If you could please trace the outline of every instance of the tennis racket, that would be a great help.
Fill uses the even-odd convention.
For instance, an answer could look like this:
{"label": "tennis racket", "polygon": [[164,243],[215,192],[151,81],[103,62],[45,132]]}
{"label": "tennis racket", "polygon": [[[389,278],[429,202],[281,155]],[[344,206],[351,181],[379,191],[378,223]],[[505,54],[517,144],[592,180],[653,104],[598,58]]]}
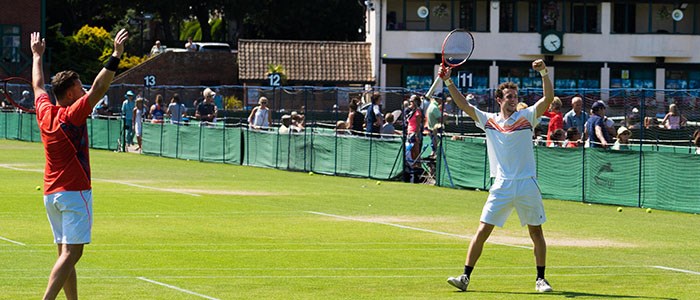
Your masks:
{"label": "tennis racket", "polygon": [[5,100],[21,111],[29,113],[35,113],[34,102],[34,98],[32,85],[30,81],[20,77],[8,77],[6,78],[0,79],[0,93]]}
{"label": "tennis racket", "polygon": [[[453,68],[460,66],[468,60],[472,54],[474,49],[474,39],[471,33],[463,29],[456,29],[447,34],[443,42],[441,51],[442,53],[442,60],[441,65]],[[426,94],[426,98],[430,98],[435,91],[440,77],[438,76],[435,80]]]}

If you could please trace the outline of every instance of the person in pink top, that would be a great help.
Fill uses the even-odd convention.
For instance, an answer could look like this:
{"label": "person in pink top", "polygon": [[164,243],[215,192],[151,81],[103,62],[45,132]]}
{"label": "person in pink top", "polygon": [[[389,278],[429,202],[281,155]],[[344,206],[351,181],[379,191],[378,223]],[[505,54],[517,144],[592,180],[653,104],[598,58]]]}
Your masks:
{"label": "person in pink top", "polygon": [[669,112],[665,116],[661,123],[663,125],[668,129],[679,129],[687,123],[687,119],[679,113],[678,109],[676,104],[671,104],[669,107]]}
{"label": "person in pink top", "polygon": [[422,132],[424,120],[424,116],[420,106],[421,101],[420,97],[416,95],[412,95],[409,100],[409,107],[404,112],[406,117],[407,129],[407,141],[411,146],[410,153],[410,157],[406,157],[410,162],[418,158],[421,152],[422,144]]}

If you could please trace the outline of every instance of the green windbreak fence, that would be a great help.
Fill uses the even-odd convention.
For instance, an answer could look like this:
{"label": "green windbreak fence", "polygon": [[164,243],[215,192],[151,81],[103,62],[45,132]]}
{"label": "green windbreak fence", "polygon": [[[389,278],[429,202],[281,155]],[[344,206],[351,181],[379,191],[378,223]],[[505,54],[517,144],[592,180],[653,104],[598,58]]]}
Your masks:
{"label": "green windbreak fence", "polygon": [[[36,142],[42,141],[35,114],[31,114],[8,112],[2,112],[0,115],[0,138]],[[90,139],[90,147],[96,149],[117,150],[118,146],[118,139],[121,132],[121,121],[117,119],[88,119],[87,122]]]}
{"label": "green windbreak fence", "polygon": [[[173,158],[235,164],[337,175],[385,179],[398,179],[403,173],[403,140],[399,137],[392,139],[339,135],[316,128],[308,128],[304,133],[282,134],[272,131],[258,131],[241,128],[172,125],[145,123],[143,133],[143,153]],[[653,145],[633,145],[631,150],[620,151],[579,148],[570,149],[535,147],[538,180],[544,197],[582,202],[652,208],[696,213],[700,213],[700,156],[694,153],[694,148]],[[435,176],[438,185],[445,187],[489,189],[491,183],[485,141],[480,138],[467,138],[460,140],[444,140],[442,152],[438,151]],[[39,142],[40,138],[34,114],[0,113],[0,138]],[[121,121],[96,119],[88,121],[91,148],[117,150],[120,135]]]}

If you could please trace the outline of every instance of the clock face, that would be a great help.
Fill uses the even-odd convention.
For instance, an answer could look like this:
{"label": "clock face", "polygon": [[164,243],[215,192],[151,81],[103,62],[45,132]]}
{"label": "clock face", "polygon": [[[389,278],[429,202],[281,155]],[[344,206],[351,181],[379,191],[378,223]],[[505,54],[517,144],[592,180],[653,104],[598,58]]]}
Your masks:
{"label": "clock face", "polygon": [[543,42],[543,46],[547,51],[552,52],[558,51],[561,47],[562,45],[561,40],[559,36],[555,34],[549,34],[544,37]]}

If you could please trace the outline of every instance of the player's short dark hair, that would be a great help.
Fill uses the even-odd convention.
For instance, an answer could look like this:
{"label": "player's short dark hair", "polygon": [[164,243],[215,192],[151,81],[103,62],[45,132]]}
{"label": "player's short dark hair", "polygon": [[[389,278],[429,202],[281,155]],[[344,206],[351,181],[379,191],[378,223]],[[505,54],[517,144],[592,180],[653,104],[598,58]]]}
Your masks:
{"label": "player's short dark hair", "polygon": [[69,71],[63,71],[58,73],[53,77],[51,82],[52,88],[54,95],[58,98],[63,98],[68,90],[74,85],[79,78],[79,74],[73,71],[67,70]]}
{"label": "player's short dark hair", "polygon": [[512,89],[516,90],[518,89],[518,85],[512,82],[504,82],[499,85],[496,91],[496,97],[499,98],[503,98],[503,90],[506,89]]}

